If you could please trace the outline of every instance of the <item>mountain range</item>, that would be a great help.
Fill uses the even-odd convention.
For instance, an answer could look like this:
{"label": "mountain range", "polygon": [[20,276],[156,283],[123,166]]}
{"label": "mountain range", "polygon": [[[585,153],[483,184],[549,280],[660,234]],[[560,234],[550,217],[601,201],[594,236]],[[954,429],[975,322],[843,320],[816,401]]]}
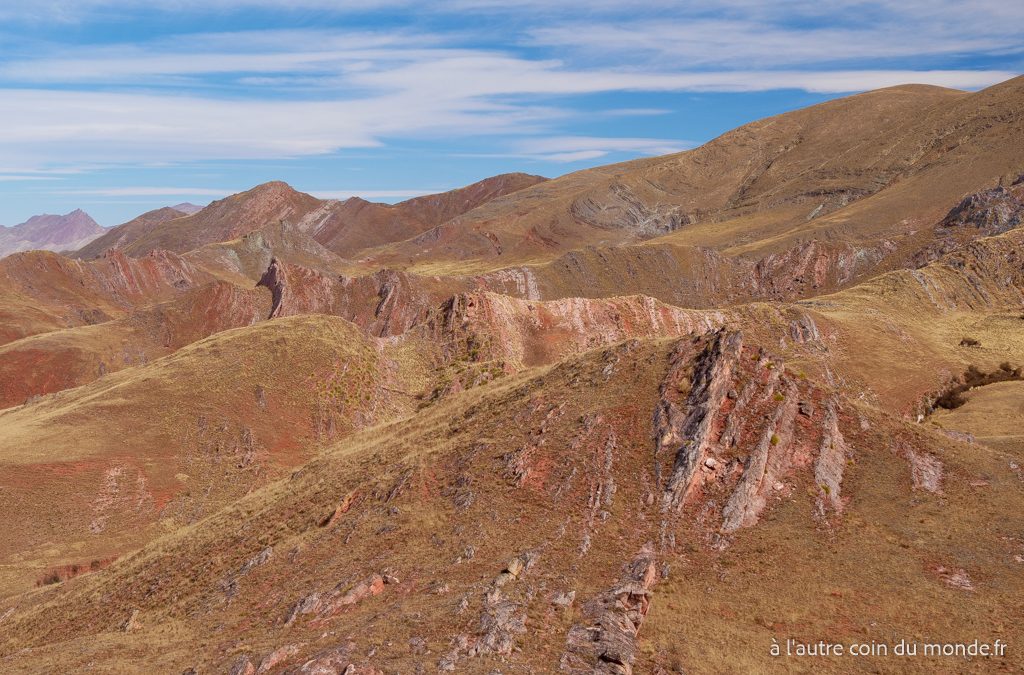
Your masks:
{"label": "mountain range", "polygon": [[0,228],[0,257],[19,251],[35,249],[58,251],[66,250],[71,251],[78,249],[102,234],[104,230],[84,211],[77,209],[63,216],[46,214],[34,216],[17,226]]}
{"label": "mountain range", "polygon": [[[37,215],[18,225],[10,227],[0,227],[0,257],[18,252],[32,250],[44,250],[73,253],[85,247],[108,232],[108,228],[102,227],[80,208],[62,216],[46,214]],[[196,213],[204,207],[188,203],[180,204],[143,215],[138,219],[160,219],[161,215],[179,217]]]}
{"label": "mountain range", "polygon": [[[771,654],[772,641],[862,643],[1003,641],[1011,652],[957,661],[934,654],[898,663],[904,672],[1013,672],[1024,637],[1024,425],[1024,77],[975,93],[910,84],[847,97],[744,125],[692,150],[546,178],[514,172],[394,205],[318,199],[281,182],[266,183],[203,207],[157,209],[106,231],[94,225],[74,249],[20,251],[0,259],[0,491],[7,534],[0,543],[0,668],[9,672],[126,671],[141,663],[160,673],[565,672],[569,673],[850,672],[850,661],[836,656],[784,664]],[[875,652],[857,660],[856,668],[884,673],[895,662]]]}

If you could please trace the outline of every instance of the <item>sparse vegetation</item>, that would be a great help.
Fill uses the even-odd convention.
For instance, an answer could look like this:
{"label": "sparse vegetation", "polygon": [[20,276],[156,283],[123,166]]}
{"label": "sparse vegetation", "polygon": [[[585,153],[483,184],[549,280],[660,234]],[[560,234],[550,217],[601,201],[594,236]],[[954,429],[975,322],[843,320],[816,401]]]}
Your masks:
{"label": "sparse vegetation", "polygon": [[939,395],[936,399],[933,407],[953,410],[965,404],[967,399],[964,394],[971,389],[996,383],[1024,379],[1021,367],[1013,367],[1009,362],[1004,362],[994,371],[986,373],[973,365],[953,384]]}
{"label": "sparse vegetation", "polygon": [[[203,302],[203,286],[188,286],[192,304],[161,300],[92,302],[112,314],[85,331],[62,325],[73,304],[60,297],[58,321],[31,343],[38,353],[0,361],[36,388],[72,352],[114,364],[103,380],[73,381],[33,407],[0,409],[0,493],[12,495],[1,564],[0,659],[10,671],[117,670],[127,655],[157,672],[295,671],[330,648],[333,671],[411,672],[422,663],[448,672],[553,672],[568,658],[589,673],[609,651],[588,652],[615,625],[629,629],[609,645],[632,672],[689,671],[711,663],[727,672],[764,672],[781,666],[765,653],[772,637],[795,635],[849,641],[899,635],[966,635],[972,626],[996,626],[1014,644],[1024,643],[1024,629],[1013,619],[1023,583],[1010,556],[1024,556],[1018,440],[1007,431],[1020,416],[1019,252],[1024,230],[982,240],[954,252],[954,263],[904,270],[904,243],[926,241],[931,223],[895,238],[924,200],[898,191],[927,184],[917,173],[944,162],[940,149],[913,163],[917,139],[897,139],[880,164],[871,139],[882,137],[840,114],[849,102],[831,101],[828,126],[817,127],[813,115],[740,133],[757,162],[732,186],[717,157],[739,164],[750,158],[743,146],[705,154],[695,174],[686,153],[675,158],[668,172],[648,166],[642,181],[628,164],[571,178],[572,198],[549,206],[564,189],[554,180],[525,202],[506,199],[453,226],[437,227],[446,255],[421,236],[415,256],[390,256],[387,246],[341,261],[322,255],[300,229],[294,241],[244,235],[258,258],[270,250],[311,266],[289,276],[292,313],[250,326],[266,289],[253,293],[242,242],[188,253],[219,302]],[[901,88],[892,106],[871,99],[871,118],[898,119],[904,100],[940,119],[941,98],[953,95],[958,116],[974,95]],[[811,232],[780,212],[797,207],[802,215],[808,193],[837,215]],[[933,560],[982,582],[974,597],[944,586],[929,570]],[[485,239],[500,226],[501,259],[459,250],[467,232]],[[913,425],[904,415],[929,410],[927,395],[971,365],[937,397],[935,407],[960,407]],[[970,414],[1009,452],[992,452],[991,437],[971,428],[970,443],[956,435]],[[841,213],[848,201],[893,188],[851,219]],[[921,471],[942,472],[942,493],[917,488]],[[438,321],[439,306],[459,297],[475,305]],[[131,554],[108,570],[64,584],[72,577],[106,568],[107,553]],[[969,147],[974,122],[955,128],[959,148]],[[1004,110],[987,111],[979,124],[990,134]],[[859,134],[846,153],[815,152]],[[638,214],[654,228],[640,237],[628,230]],[[702,187],[712,180],[718,204],[704,205]],[[861,662],[865,670],[890,671],[898,662]],[[342,240],[359,227],[328,222]],[[393,267],[404,259],[410,268],[432,269],[431,277]],[[842,671],[825,659],[812,665],[825,674]],[[979,520],[998,513],[999,527],[978,527]],[[680,512],[664,508],[677,489]],[[571,632],[581,652],[565,655]],[[916,175],[883,187],[889,176]]]}
{"label": "sparse vegetation", "polygon": [[48,573],[39,581],[37,585],[51,585],[60,583],[63,579],[58,572],[54,571]]}

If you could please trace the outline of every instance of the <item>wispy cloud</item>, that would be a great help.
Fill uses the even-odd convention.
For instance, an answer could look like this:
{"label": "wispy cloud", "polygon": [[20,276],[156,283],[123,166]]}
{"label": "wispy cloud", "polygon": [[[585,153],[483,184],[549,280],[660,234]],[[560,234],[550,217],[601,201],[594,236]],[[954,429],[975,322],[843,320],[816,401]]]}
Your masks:
{"label": "wispy cloud", "polygon": [[914,31],[907,31],[910,21],[896,24],[803,27],[774,25],[749,20],[715,19],[652,21],[629,21],[622,23],[571,23],[534,29],[530,34],[536,44],[563,50],[573,49],[605,61],[628,53],[634,59],[645,57],[656,63],[683,62],[689,69],[710,68],[747,68],[755,62],[762,68],[815,66],[861,62],[877,63],[887,60],[955,55],[970,53],[997,54],[1024,50],[1020,37],[1020,25],[1024,24],[1024,9],[1008,23],[986,25],[984,30],[967,31],[955,20],[936,22],[924,14],[913,18]]}
{"label": "wispy cloud", "polygon": [[[62,190],[50,191],[55,194],[77,195],[97,197],[126,198],[123,203],[136,203],[127,199],[134,197],[209,197],[219,198],[240,192],[247,188],[221,188],[159,186],[129,186]],[[451,188],[437,189],[411,188],[407,189],[393,189],[386,189],[311,190],[310,194],[321,199],[345,199],[353,197],[359,197],[367,199],[383,199],[406,198],[439,193]]]}
{"label": "wispy cloud", "polygon": [[377,147],[383,138],[425,135],[461,135],[526,132],[531,124],[551,118],[551,111],[524,106],[508,106],[466,97],[422,97],[413,92],[399,90],[361,98],[326,101],[236,100],[190,96],[24,89],[3,91],[0,102],[0,157],[19,163],[104,160],[110,162],[193,161],[211,159],[270,159],[324,154],[342,149]]}
{"label": "wispy cloud", "polygon": [[693,143],[683,141],[648,138],[619,138],[576,136],[562,136],[525,139],[517,143],[515,155],[555,162],[574,162],[600,158],[615,152],[623,152],[644,155],[658,155],[674,153],[694,147]]}
{"label": "wispy cloud", "polygon": [[60,194],[111,197],[176,196],[186,197],[191,196],[205,196],[222,197],[242,191],[237,189],[226,189],[183,187],[133,187],[116,187],[85,189],[61,190],[54,192]]}
{"label": "wispy cloud", "polygon": [[[575,125],[666,112],[630,98],[635,94],[796,90],[829,95],[914,82],[964,89],[978,89],[1015,76],[1014,65],[991,67],[995,56],[1024,53],[1019,27],[1024,21],[1024,4],[991,0],[883,3],[877,0],[797,0],[781,3],[729,0],[702,4],[652,0],[641,5],[610,0],[455,0],[425,4],[406,0],[179,0],[157,3],[129,0],[7,0],[0,9],[4,21],[129,21],[134,15],[156,24],[153,13],[192,17],[196,26],[213,16],[260,9],[281,18],[306,10],[294,25],[307,26],[311,9],[320,24],[337,15],[395,12],[382,22],[343,21],[362,28],[291,28],[285,19],[275,30],[217,31],[159,36],[133,43],[96,39],[83,44],[55,40],[7,52],[0,46],[0,163],[38,168],[53,165],[190,163],[208,160],[260,160],[304,157],[383,147],[405,138],[418,142],[487,139],[479,154],[503,152],[553,162],[593,161],[613,153],[655,154],[689,148],[688,142],[644,137],[633,128],[618,129],[622,139],[570,134]],[[487,15],[488,33],[474,30],[465,16]],[[966,68],[965,55],[989,57]],[[0,176],[28,176],[28,172],[0,170]],[[499,19],[504,32],[496,38],[493,27]],[[613,95],[616,101],[602,104],[594,100]]]}
{"label": "wispy cloud", "polygon": [[58,180],[58,178],[53,176],[29,175],[20,175],[0,174],[0,182],[18,182],[41,181],[45,181]]}
{"label": "wispy cloud", "polygon": [[529,98],[637,91],[722,91],[741,92],[793,89],[827,93],[864,90],[915,81],[957,88],[979,88],[1013,77],[1013,72],[993,70],[909,71],[905,70],[649,72],[571,69],[557,62],[481,54],[413,61],[351,73],[345,77],[345,86],[358,92],[343,91],[340,98],[320,96],[313,100],[247,97],[233,99],[196,93],[146,93],[67,90],[6,89],[0,97],[0,161],[33,165],[51,162],[184,162],[213,159],[270,159],[324,154],[346,149],[377,147],[394,138],[442,138],[500,135],[544,134],[554,123],[573,116],[571,109]]}
{"label": "wispy cloud", "polygon": [[442,189],[408,189],[360,190],[356,189],[348,190],[313,190],[309,193],[320,199],[331,199],[342,200],[354,197],[358,197],[369,200],[376,199],[386,199],[409,198],[439,193],[451,188]]}
{"label": "wispy cloud", "polygon": [[[156,3],[145,0],[6,0],[0,11],[0,18],[27,21],[45,20],[56,21],[84,21],[98,15],[102,17],[121,16],[130,13],[173,13],[190,12],[208,15],[241,10],[267,10],[285,13],[312,10],[338,15],[355,14],[388,10],[417,10],[421,12],[437,14],[470,12],[496,14],[505,14],[528,10],[540,17],[555,16],[584,9],[590,12],[618,12],[624,6],[619,0],[566,0],[556,3],[545,0],[438,0],[429,4],[411,0],[166,0]],[[672,0],[646,0],[644,6],[652,11],[679,5]]]}

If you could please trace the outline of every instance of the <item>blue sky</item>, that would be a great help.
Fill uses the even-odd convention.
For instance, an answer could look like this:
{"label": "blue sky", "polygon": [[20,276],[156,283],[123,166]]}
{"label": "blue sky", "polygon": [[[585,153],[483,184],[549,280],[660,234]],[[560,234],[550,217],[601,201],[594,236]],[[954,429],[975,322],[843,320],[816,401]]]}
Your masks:
{"label": "blue sky", "polygon": [[853,92],[912,81],[975,90],[1024,72],[1024,2],[911,0],[887,3],[828,0],[688,2],[600,0],[456,0],[425,3],[403,0],[4,0],[0,13],[0,223],[12,225],[36,213],[85,209],[104,225],[115,225],[149,209],[185,201],[201,203],[277,178],[320,197],[359,195],[385,202],[451,188],[497,173],[520,171],[554,176],[585,167],[692,147],[742,123]]}

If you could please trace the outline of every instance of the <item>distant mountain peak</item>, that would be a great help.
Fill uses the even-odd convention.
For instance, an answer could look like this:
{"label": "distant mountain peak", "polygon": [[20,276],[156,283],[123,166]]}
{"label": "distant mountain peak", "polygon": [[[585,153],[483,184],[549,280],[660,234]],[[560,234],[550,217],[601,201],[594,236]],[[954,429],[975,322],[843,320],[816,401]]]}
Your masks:
{"label": "distant mountain peak", "polygon": [[188,202],[185,202],[169,207],[187,215],[191,215],[205,208],[204,206],[198,205]]}
{"label": "distant mountain peak", "polygon": [[0,232],[0,256],[20,251],[38,249],[58,251],[78,248],[101,235],[105,230],[83,210],[76,209],[64,215],[42,214],[33,216],[24,222]]}
{"label": "distant mountain peak", "polygon": [[245,192],[248,193],[258,193],[299,192],[286,182],[279,180],[273,180],[258,185]]}

